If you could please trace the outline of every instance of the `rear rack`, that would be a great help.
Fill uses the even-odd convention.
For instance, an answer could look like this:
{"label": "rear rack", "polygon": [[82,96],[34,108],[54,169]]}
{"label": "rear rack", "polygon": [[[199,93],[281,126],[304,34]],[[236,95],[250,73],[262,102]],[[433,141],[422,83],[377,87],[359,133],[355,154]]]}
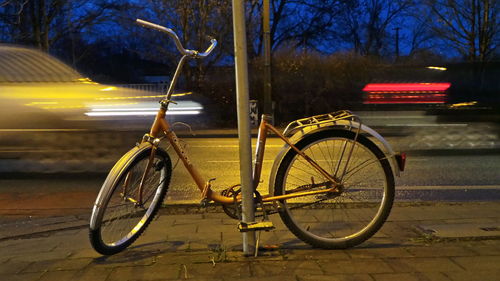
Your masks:
{"label": "rear rack", "polygon": [[283,132],[284,136],[288,136],[293,134],[297,131],[302,129],[306,127],[315,126],[321,127],[321,125],[328,123],[335,123],[336,121],[343,120],[353,121],[357,122],[361,124],[361,120],[358,116],[347,110],[342,110],[336,112],[319,115],[314,116],[296,120],[289,123]]}

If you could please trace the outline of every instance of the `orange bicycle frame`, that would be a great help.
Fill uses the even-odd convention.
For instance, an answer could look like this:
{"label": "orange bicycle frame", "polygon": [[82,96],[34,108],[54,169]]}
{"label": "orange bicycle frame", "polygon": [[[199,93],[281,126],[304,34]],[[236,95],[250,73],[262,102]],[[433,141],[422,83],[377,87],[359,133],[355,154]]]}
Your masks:
{"label": "orange bicycle frame", "polygon": [[[266,195],[262,197],[262,202],[269,202],[311,195],[338,191],[339,182],[335,179],[326,171],[296,147],[280,132],[268,122],[268,118],[264,115],[260,124],[257,144],[255,161],[253,169],[253,187],[255,191],[259,183],[261,174],[265,147],[268,131],[273,132],[287,144],[299,155],[305,159],[309,163],[322,175],[331,182],[333,187],[321,190],[298,192],[277,196]],[[169,125],[165,118],[166,114],[166,109],[162,107],[158,112],[149,134],[150,138],[157,138],[163,132],[174,150],[181,160],[202,194],[202,199],[206,198],[215,202],[223,204],[233,204],[235,199],[231,197],[227,197],[215,192],[211,188],[210,183],[203,178],[195,167],[191,162],[184,148],[179,144],[179,140],[175,133],[171,130]],[[152,155],[156,150],[152,150]],[[240,197],[235,200],[240,200]],[[146,175],[147,171],[143,174]]]}

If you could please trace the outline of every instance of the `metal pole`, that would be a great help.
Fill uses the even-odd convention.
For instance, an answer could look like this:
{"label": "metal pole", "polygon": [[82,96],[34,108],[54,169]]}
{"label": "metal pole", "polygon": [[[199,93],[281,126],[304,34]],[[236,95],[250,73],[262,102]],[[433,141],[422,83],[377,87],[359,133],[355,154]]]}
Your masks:
{"label": "metal pole", "polygon": [[[248,70],[247,61],[246,29],[245,24],[245,13],[244,0],[232,0],[233,10],[233,23],[236,83],[239,143],[240,167],[240,173],[242,196],[242,222],[250,223],[255,221],[254,209],[252,175],[252,164],[250,128],[249,103]],[[243,250],[245,255],[249,256],[255,254],[255,231],[243,232]]]}
{"label": "metal pole", "polygon": [[273,116],[272,107],[272,87],[271,52],[271,48],[270,25],[270,0],[263,0],[263,32],[264,54],[264,100],[263,113]]}
{"label": "metal pole", "polygon": [[399,27],[394,28],[395,32],[396,30],[395,47],[396,59],[395,59],[397,63],[399,60],[399,31],[401,28]]}

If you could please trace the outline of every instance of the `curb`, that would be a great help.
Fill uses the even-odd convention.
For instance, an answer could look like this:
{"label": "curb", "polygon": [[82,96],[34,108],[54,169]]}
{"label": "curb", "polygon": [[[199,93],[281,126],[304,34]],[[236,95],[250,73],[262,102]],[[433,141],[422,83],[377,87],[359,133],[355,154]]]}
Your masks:
{"label": "curb", "polygon": [[4,229],[7,231],[0,231],[0,241],[31,238],[34,236],[41,236],[65,230],[80,229],[89,226],[88,220],[79,219],[75,220],[75,216],[71,216],[67,217],[60,217],[61,221],[54,223],[50,223],[42,225],[36,223],[42,223],[50,218],[39,219],[26,221],[19,221],[2,225],[2,229]]}
{"label": "curb", "polygon": [[[0,241],[31,238],[35,236],[42,236],[61,231],[88,228],[89,226],[89,219],[83,219],[73,215],[65,217],[53,217],[41,218],[33,220],[12,222],[2,225],[0,229],[9,230],[4,233],[0,232]],[[201,208],[199,204],[189,203],[183,203],[179,204],[175,204],[163,205],[159,212],[160,215],[181,215],[215,213],[223,213],[222,205],[211,205],[206,208]],[[470,204],[475,205],[483,203],[478,201],[470,202],[421,201],[415,202],[401,201],[403,202],[395,202],[393,208],[396,207],[435,206],[449,205],[450,206],[459,206],[465,204]],[[32,229],[37,227],[41,229]]]}

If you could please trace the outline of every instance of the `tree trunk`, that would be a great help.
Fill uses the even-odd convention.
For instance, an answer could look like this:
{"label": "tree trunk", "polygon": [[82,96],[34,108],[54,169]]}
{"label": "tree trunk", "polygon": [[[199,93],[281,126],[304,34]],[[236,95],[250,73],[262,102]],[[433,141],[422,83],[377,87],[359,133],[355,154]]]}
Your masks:
{"label": "tree trunk", "polygon": [[[31,21],[32,31],[33,33],[31,37],[31,41],[32,41],[34,46],[41,48],[41,40],[40,42],[41,34],[41,27],[38,20],[39,13],[38,7],[35,1],[30,1],[29,4],[29,8],[31,17]],[[37,3],[40,5],[40,2],[43,2],[43,0]]]}

